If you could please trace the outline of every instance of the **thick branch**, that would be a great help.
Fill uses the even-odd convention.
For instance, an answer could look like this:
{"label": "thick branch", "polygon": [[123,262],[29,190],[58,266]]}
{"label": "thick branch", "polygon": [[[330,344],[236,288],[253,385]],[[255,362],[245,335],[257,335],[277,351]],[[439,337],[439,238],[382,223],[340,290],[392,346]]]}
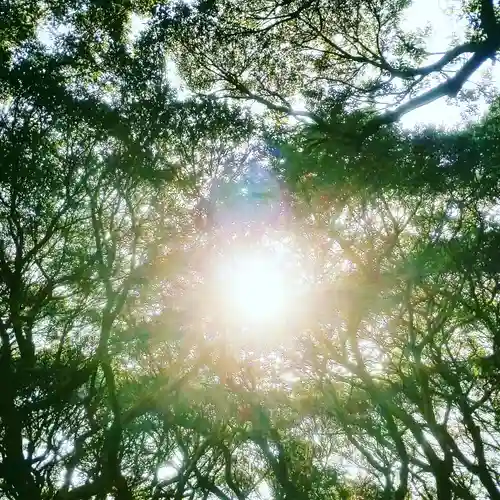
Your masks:
{"label": "thick branch", "polygon": [[470,78],[481,65],[493,56],[500,46],[500,42],[494,46],[484,45],[482,49],[474,53],[471,57],[454,76],[430,90],[414,98],[399,106],[394,110],[383,115],[376,119],[379,125],[393,123],[398,120],[407,113],[445,96],[451,97],[455,97],[469,78]]}
{"label": "thick branch", "polygon": [[463,54],[472,53],[476,52],[481,46],[477,43],[472,42],[459,45],[449,50],[438,60],[434,63],[425,66],[414,68],[400,68],[402,69],[392,68],[388,69],[392,75],[404,78],[411,78],[417,76],[427,76],[434,72],[438,72],[444,69],[449,64]]}

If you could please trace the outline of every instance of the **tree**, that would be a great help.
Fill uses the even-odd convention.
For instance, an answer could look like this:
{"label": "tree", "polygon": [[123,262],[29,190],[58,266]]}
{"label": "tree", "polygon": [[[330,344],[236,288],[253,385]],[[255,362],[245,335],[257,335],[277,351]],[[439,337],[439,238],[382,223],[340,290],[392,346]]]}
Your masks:
{"label": "tree", "polygon": [[[339,455],[350,459],[377,478],[388,498],[405,498],[410,494],[425,498],[498,498],[499,488],[496,459],[498,442],[496,395],[496,288],[497,274],[490,257],[499,226],[493,211],[498,197],[495,162],[497,112],[494,108],[484,122],[463,133],[447,134],[425,131],[399,143],[395,136],[381,138],[381,145],[368,144],[358,158],[343,167],[337,163],[352,156],[338,154],[345,146],[330,139],[327,145],[309,149],[304,162],[304,133],[298,135],[296,149],[289,152],[287,169],[295,183],[304,184],[308,192],[318,193],[308,201],[315,214],[314,233],[328,242],[323,262],[331,281],[318,297],[318,309],[329,308],[329,313],[319,316],[315,309],[310,321],[316,324],[315,331],[296,352],[295,370],[305,388],[301,391],[313,413],[331,420],[328,426],[346,439]],[[376,147],[378,168],[371,170],[367,160]],[[342,272],[340,264],[348,260],[351,269]],[[395,149],[386,148],[390,138]],[[380,154],[382,144],[387,155]],[[489,150],[491,157],[480,153]]]}
{"label": "tree", "polygon": [[[286,1],[264,0],[243,6],[238,2],[228,1],[216,2],[202,1],[191,7],[182,4],[175,12],[161,11],[156,22],[163,27],[173,17],[176,26],[177,54],[176,59],[183,75],[194,89],[236,99],[251,99],[276,112],[306,117],[321,122],[316,110],[321,101],[342,99],[357,107],[374,106],[380,110],[374,117],[377,125],[396,122],[404,114],[444,96],[456,97],[470,77],[486,62],[495,58],[500,46],[498,6],[491,0],[464,3],[459,15],[468,19],[468,28],[462,40],[434,55],[426,50],[426,33],[405,29],[401,22],[411,2],[398,0],[382,2],[361,0],[356,2]],[[307,111],[294,110],[293,101],[298,97],[305,99]]]}
{"label": "tree", "polygon": [[[181,99],[172,88],[165,73],[165,59],[193,41],[224,64],[246,52],[250,36],[261,42],[270,33],[300,41],[303,17],[322,20],[314,4],[282,4],[283,18],[270,30],[240,21],[259,12],[227,3],[203,4],[194,9],[145,3],[50,2],[43,6],[7,3],[1,36],[0,207],[0,497],[8,499],[70,500],[85,499],[315,499],[499,498],[498,453],[498,231],[499,104],[494,104],[485,120],[460,132],[402,131],[393,126],[381,127],[368,138],[356,132],[372,120],[372,113],[353,107],[349,96],[307,97],[320,124],[284,124],[260,119],[232,102],[195,94]],[[256,336],[240,336],[249,326],[237,319],[212,281],[213,262],[244,249],[263,252],[279,242],[298,264],[287,267],[289,288],[297,287],[286,312],[269,327],[251,325]],[[184,59],[192,90],[199,90],[207,67],[195,51]],[[127,35],[131,16],[151,12],[151,20],[135,41]],[[372,12],[389,17],[394,30],[405,3],[388,2]],[[483,48],[497,35],[486,30],[484,15],[470,36]],[[281,81],[280,91],[296,92],[286,73],[279,74],[262,65],[268,83]],[[46,46],[38,38],[41,26],[60,27],[54,44]],[[266,106],[282,112],[286,104],[276,95],[264,94]],[[204,38],[206,26],[233,38]],[[358,11],[339,6],[342,23]],[[467,12],[483,12],[490,4],[469,4]],[[290,65],[303,63],[303,54],[290,52]],[[355,68],[345,64],[339,70],[345,79]],[[341,129],[358,140],[345,142]],[[234,39],[236,20],[243,32]]]}

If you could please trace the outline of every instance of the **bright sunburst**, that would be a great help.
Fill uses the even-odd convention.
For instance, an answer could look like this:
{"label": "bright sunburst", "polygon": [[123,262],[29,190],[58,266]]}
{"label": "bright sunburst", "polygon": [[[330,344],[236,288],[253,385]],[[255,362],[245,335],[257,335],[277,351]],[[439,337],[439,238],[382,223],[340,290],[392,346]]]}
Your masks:
{"label": "bright sunburst", "polygon": [[289,291],[287,288],[285,271],[275,257],[255,253],[239,255],[224,265],[224,269],[220,271],[224,278],[222,294],[230,313],[233,318],[246,324],[251,323],[273,322],[286,312],[290,297]]}
{"label": "bright sunburst", "polygon": [[245,246],[240,245],[229,246],[219,251],[217,257],[211,261],[211,284],[209,290],[209,300],[213,307],[211,316],[231,335],[243,333],[253,339],[257,334],[262,341],[262,334],[276,337],[283,327],[290,328],[296,314],[298,297],[303,288],[298,279],[299,274],[296,257],[287,246],[279,242],[268,243],[270,244]]}

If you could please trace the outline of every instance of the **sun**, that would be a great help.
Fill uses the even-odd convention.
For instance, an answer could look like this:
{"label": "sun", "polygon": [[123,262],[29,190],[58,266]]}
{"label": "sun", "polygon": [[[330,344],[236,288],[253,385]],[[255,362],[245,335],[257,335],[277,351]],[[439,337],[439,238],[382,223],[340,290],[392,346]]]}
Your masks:
{"label": "sun", "polygon": [[222,260],[217,265],[217,292],[221,305],[225,311],[225,316],[244,326],[270,325],[279,321],[287,313],[290,306],[291,294],[286,270],[279,258],[271,253],[261,252],[244,252]]}
{"label": "sun", "polygon": [[284,313],[287,303],[287,293],[284,273],[272,259],[254,255],[240,259],[232,266],[227,289],[229,301],[234,308],[234,312],[247,320],[271,320],[278,315]]}

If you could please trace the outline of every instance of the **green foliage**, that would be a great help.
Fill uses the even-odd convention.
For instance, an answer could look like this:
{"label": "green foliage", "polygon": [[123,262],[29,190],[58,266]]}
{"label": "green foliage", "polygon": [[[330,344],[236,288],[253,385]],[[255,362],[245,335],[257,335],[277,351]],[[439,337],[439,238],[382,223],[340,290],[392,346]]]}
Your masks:
{"label": "green foliage", "polygon": [[[425,33],[402,32],[400,21],[410,1],[259,2],[205,1],[197,4],[60,0],[44,2],[7,2],[0,7],[0,475],[0,497],[8,499],[265,499],[304,500],[500,498],[500,393],[499,225],[500,103],[494,102],[485,119],[460,131],[419,130],[408,133],[378,116],[374,102],[392,91],[421,92],[428,78],[449,66],[425,69]],[[239,250],[260,248],[267,239],[277,238],[306,270],[307,289],[269,329],[229,321],[210,283],[213,261]],[[457,55],[489,59],[498,50],[497,7],[488,1],[464,4],[469,23],[468,41],[479,44]],[[176,60],[191,92],[180,96],[165,69],[168,59]],[[296,122],[282,120],[282,114],[296,115],[287,99],[301,94],[309,110]],[[257,101],[270,111],[260,117],[242,104],[241,98]],[[131,19],[150,15],[143,31],[131,38]],[[50,45],[39,38],[48,28],[58,28]],[[303,268],[290,266],[290,279]],[[263,221],[259,209],[274,213]]]}
{"label": "green foliage", "polygon": [[[453,47],[444,46],[439,58],[428,57],[437,55],[428,45],[430,29],[411,29],[405,21],[413,2],[406,0],[389,0],[385,1],[359,0],[349,2],[297,0],[286,1],[260,0],[243,5],[236,0],[222,0],[217,2],[182,3],[174,12],[162,11],[157,22],[163,23],[168,15],[172,20],[176,59],[187,82],[196,90],[206,93],[216,88],[218,94],[256,101],[274,112],[306,117],[320,123],[323,103],[340,94],[351,109],[389,108],[372,122],[374,129],[385,123],[394,123],[403,115],[414,109],[443,97],[456,97],[468,79],[484,63],[495,57],[500,48],[500,14],[494,1],[464,2],[455,8],[456,17],[469,20],[466,32]],[[298,96],[304,100],[305,110],[300,111],[292,103]]]}

